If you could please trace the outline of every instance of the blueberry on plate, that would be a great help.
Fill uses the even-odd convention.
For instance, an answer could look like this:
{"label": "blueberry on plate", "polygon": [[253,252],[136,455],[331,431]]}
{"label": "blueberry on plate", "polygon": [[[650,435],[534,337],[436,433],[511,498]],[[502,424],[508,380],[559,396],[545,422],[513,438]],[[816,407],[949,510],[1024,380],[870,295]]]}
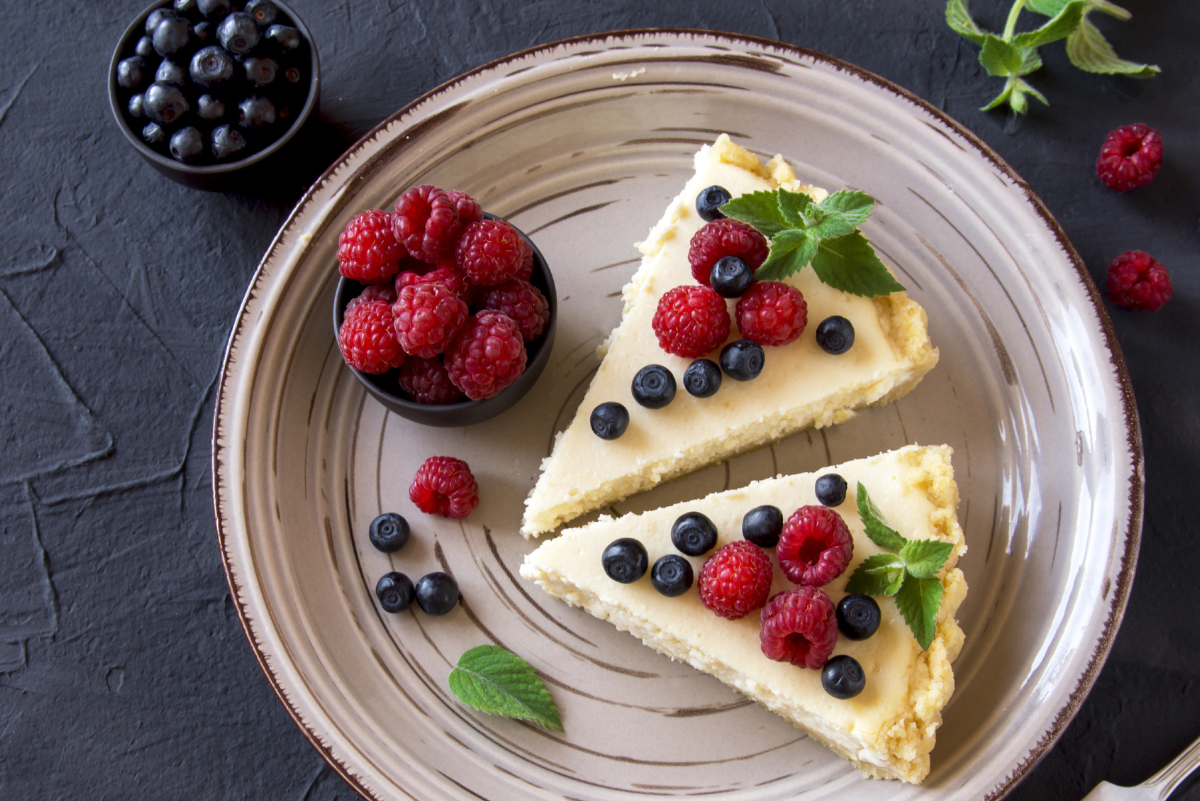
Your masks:
{"label": "blueberry on plate", "polygon": [[181,86],[185,84],[187,73],[183,66],[175,62],[165,58],[159,65],[155,73],[155,81],[162,83],[173,83]]}
{"label": "blueberry on plate", "polygon": [[224,102],[210,94],[202,94],[197,101],[197,115],[202,119],[211,122],[221,119],[225,114],[226,108]]}
{"label": "blueberry on plate", "polygon": [[734,298],[741,297],[754,281],[754,271],[742,258],[730,255],[717,260],[710,273],[710,285],[721,296],[727,298]]}
{"label": "blueberry on plate", "polygon": [[451,576],[443,572],[433,572],[422,577],[417,583],[415,589],[416,600],[421,609],[427,614],[440,616],[448,613],[458,604],[460,593],[456,580]]}
{"label": "blueberry on plate", "polygon": [[117,81],[120,88],[135,90],[139,89],[144,85],[146,76],[146,60],[140,56],[133,56],[119,61],[117,69]]}
{"label": "blueberry on plate", "polygon": [[375,591],[381,606],[385,611],[392,613],[400,612],[409,608],[415,599],[416,595],[413,583],[404,573],[390,572],[382,576],[377,583]]}
{"label": "blueberry on plate", "polygon": [[274,59],[268,58],[248,57],[243,64],[245,75],[248,81],[256,87],[262,88],[270,84],[275,80],[278,67],[277,63]]}
{"label": "blueberry on plate", "polygon": [[203,88],[209,88],[228,81],[234,74],[235,62],[232,56],[220,47],[211,44],[198,50],[192,58],[189,65],[189,74],[196,85]]}
{"label": "blueberry on plate", "polygon": [[820,323],[816,330],[816,340],[819,346],[828,353],[838,355],[845,353],[853,344],[855,335],[853,326],[846,318],[839,316],[831,316]]}
{"label": "blueberry on plate", "polygon": [[155,82],[151,84],[144,94],[143,105],[145,111],[150,120],[162,126],[171,126],[190,110],[190,106],[180,86],[175,84]]}
{"label": "blueberry on plate", "polygon": [[163,20],[156,26],[152,35],[152,42],[154,49],[160,56],[168,57],[185,49],[190,41],[191,35],[191,27],[186,20],[177,16],[173,16]]}
{"label": "blueberry on plate", "polygon": [[151,122],[143,127],[142,134],[143,139],[148,145],[155,146],[160,145],[166,141],[166,132],[158,123]]}
{"label": "blueberry on plate", "polygon": [[615,440],[624,434],[629,424],[629,412],[622,404],[614,402],[605,402],[595,407],[590,416],[590,423],[592,431],[600,438],[606,440]]}
{"label": "blueberry on plate", "polygon": [[707,359],[698,359],[690,363],[683,376],[683,384],[688,393],[696,397],[703,398],[712,397],[718,390],[722,381],[722,372],[716,363]]}
{"label": "blueberry on plate", "polygon": [[676,597],[683,594],[692,586],[694,578],[693,568],[687,560],[678,555],[668,554],[658,559],[654,564],[651,570],[651,578],[654,588],[661,594],[668,597]]}
{"label": "blueberry on plate", "polygon": [[225,17],[219,25],[217,34],[220,45],[233,55],[246,55],[258,44],[260,36],[258,28],[252,17],[243,12],[234,12]]}
{"label": "blueberry on plate", "polygon": [[868,595],[860,594],[848,594],[839,601],[836,608],[836,614],[839,632],[849,639],[857,641],[867,639],[877,631],[881,621],[881,610],[875,599]]}
{"label": "blueberry on plate", "polygon": [[274,124],[277,119],[277,111],[275,105],[267,98],[255,95],[243,99],[238,105],[238,121],[241,126],[248,129],[266,127]]}
{"label": "blueberry on plate", "polygon": [[302,38],[300,32],[295,28],[284,25],[276,24],[269,27],[265,36],[266,40],[274,44],[280,52],[285,53],[297,50],[302,45]]}
{"label": "blueberry on plate", "polygon": [[377,516],[371,523],[369,527],[369,539],[372,545],[378,550],[385,553],[392,553],[403,547],[407,542],[410,536],[410,527],[405,518],[395,512],[388,512]]}
{"label": "blueberry on plate", "polygon": [[215,159],[222,160],[227,159],[244,149],[247,141],[241,131],[228,124],[215,127],[211,135],[211,152]]}
{"label": "blueberry on plate", "polygon": [[757,377],[762,371],[765,361],[765,353],[759,344],[748,339],[744,339],[727,344],[721,351],[719,359],[722,370],[733,379],[741,381],[748,381]]}
{"label": "blueberry on plate", "polygon": [[249,0],[245,6],[244,12],[253,18],[254,22],[261,27],[267,27],[273,24],[276,20],[279,14],[279,8],[270,0]]}
{"label": "blueberry on plate", "polygon": [[649,566],[647,550],[638,540],[631,538],[621,538],[612,542],[604,549],[601,559],[604,571],[612,579],[620,583],[627,584],[635,582],[644,576]]}
{"label": "blueberry on plate", "polygon": [[865,687],[865,674],[860,664],[854,658],[847,655],[839,655],[830,659],[823,668],[821,674],[822,686],[829,695],[842,700],[853,698],[862,692]]}
{"label": "blueberry on plate", "polygon": [[841,505],[845,500],[848,487],[846,480],[841,476],[835,473],[821,475],[815,482],[815,493],[818,500],[822,505],[829,507],[836,507]]}
{"label": "blueberry on plate", "polygon": [[744,539],[762,548],[772,548],[778,544],[784,522],[782,512],[779,508],[772,505],[761,505],[747,512],[742,521],[742,531]]}
{"label": "blueberry on plate", "polygon": [[190,163],[197,161],[203,152],[204,148],[203,136],[197,128],[189,126],[177,131],[171,136],[169,150],[173,158],[181,162]]}
{"label": "blueberry on plate", "polygon": [[700,556],[715,547],[718,537],[717,527],[707,516],[699,512],[689,512],[680,516],[672,525],[671,534],[672,543],[681,552],[690,556]]}
{"label": "blueberry on plate", "polygon": [[696,201],[697,214],[708,223],[726,217],[720,210],[720,207],[731,199],[731,195],[728,190],[718,185],[714,185],[702,190],[698,195]]}
{"label": "blueberry on plate", "polygon": [[677,390],[675,378],[669,369],[661,365],[651,364],[639,370],[632,381],[631,389],[633,397],[641,406],[652,409],[661,409],[668,405],[674,398]]}
{"label": "blueberry on plate", "polygon": [[223,19],[232,10],[231,0],[197,0],[197,6],[198,10],[207,20],[216,21]]}

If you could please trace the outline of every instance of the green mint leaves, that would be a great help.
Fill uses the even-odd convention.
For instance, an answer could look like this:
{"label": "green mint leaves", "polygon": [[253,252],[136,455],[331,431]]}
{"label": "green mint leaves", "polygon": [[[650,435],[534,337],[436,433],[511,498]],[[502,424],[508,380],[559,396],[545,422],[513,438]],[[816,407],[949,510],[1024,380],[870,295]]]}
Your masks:
{"label": "green mint leaves", "polygon": [[810,263],[820,280],[831,287],[859,296],[874,297],[904,290],[878,258],[870,243],[857,228],[868,219],[875,201],[866,193],[845,190],[834,193],[818,204],[805,194],[778,189],[744,194],[725,203],[720,209],[726,216],[749,224],[770,240],[769,256],[754,274],[760,280],[780,280],[798,272]]}
{"label": "green mint leaves", "polygon": [[895,553],[880,553],[863,560],[847,582],[846,592],[873,595],[893,596],[898,608],[922,649],[927,649],[936,633],[936,616],[942,600],[943,586],[937,574],[951,554],[952,544],[936,540],[907,540],[885,522],[860,481],[857,486],[857,507],[869,539],[881,548]]}
{"label": "green mint leaves", "polygon": [[[990,110],[1006,104],[1018,115],[1028,111],[1028,98],[1032,97],[1047,105],[1047,99],[1023,78],[1043,66],[1037,48],[1065,38],[1067,56],[1075,66],[1084,71],[1105,74],[1121,74],[1137,78],[1150,78],[1161,70],[1156,66],[1121,60],[1099,30],[1087,18],[1091,12],[1098,11],[1123,20],[1129,20],[1131,13],[1107,0],[1014,0],[1003,33],[998,35],[982,30],[971,17],[964,0],[947,0],[945,19],[950,28],[981,48],[979,62],[991,76],[1006,78],[1005,89],[982,110]],[[1020,13],[1024,9],[1052,18],[1035,30],[1017,34],[1015,30]]]}
{"label": "green mint leaves", "polygon": [[563,728],[558,710],[543,681],[525,660],[498,646],[482,645],[464,652],[449,675],[448,682],[451,691],[464,704],[481,712],[517,719],[529,720],[550,729],[562,732]]}

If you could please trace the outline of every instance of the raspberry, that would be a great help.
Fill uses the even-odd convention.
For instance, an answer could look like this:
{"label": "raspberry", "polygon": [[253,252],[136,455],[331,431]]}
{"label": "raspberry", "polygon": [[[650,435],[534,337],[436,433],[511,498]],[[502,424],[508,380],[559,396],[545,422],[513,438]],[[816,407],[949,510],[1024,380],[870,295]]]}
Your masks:
{"label": "raspberry", "polygon": [[340,275],[363,283],[372,283],[389,280],[399,270],[398,261],[406,256],[407,252],[402,244],[397,241],[392,229],[392,214],[379,210],[367,210],[353,219],[339,237],[337,255]]}
{"label": "raspberry", "polygon": [[349,366],[364,373],[380,374],[401,365],[405,355],[396,338],[391,309],[384,300],[370,300],[348,307],[339,330],[338,345],[344,359]]}
{"label": "raspberry", "polygon": [[792,514],[784,524],[776,554],[784,573],[792,583],[817,587],[823,586],[838,576],[846,569],[853,555],[853,541],[851,533],[839,513],[825,506],[804,506]]}
{"label": "raspberry", "polygon": [[473,400],[478,400],[493,397],[516,380],[525,369],[527,357],[520,330],[516,322],[498,311],[485,310],[470,318],[446,352],[445,362],[451,381]]}
{"label": "raspberry", "polygon": [[1139,123],[1132,125],[1119,127],[1107,135],[1096,163],[1097,174],[1109,188],[1119,191],[1128,191],[1150,182],[1161,168],[1163,147],[1159,132]]}
{"label": "raspberry", "polygon": [[435,264],[439,259],[452,253],[462,228],[456,204],[445,191],[427,184],[407,189],[396,201],[393,218],[393,230],[396,239],[404,244],[412,256]]}
{"label": "raspberry", "polygon": [[532,277],[534,266],[534,258],[532,248],[526,248],[520,267],[514,277],[520,280],[530,281]]}
{"label": "raspberry", "polygon": [[402,287],[392,308],[397,341],[407,354],[428,358],[444,351],[466,320],[469,308],[450,290],[438,283]]}
{"label": "raspberry", "polygon": [[738,327],[743,337],[764,345],[779,346],[795,341],[805,329],[807,318],[807,306],[802,294],[798,289],[782,282],[766,281],[753,284],[737,302],[735,311]]}
{"label": "raspberry", "polygon": [[470,280],[454,266],[452,261],[443,261],[437,268],[421,274],[413,272],[399,274],[396,279],[397,292],[405,286],[411,286],[437,283],[446,287],[469,307],[471,306],[475,287]]}
{"label": "raspberry", "polygon": [[347,303],[344,314],[348,314],[351,310],[361,303],[373,300],[381,300],[385,302],[390,306],[396,299],[396,291],[392,286],[384,285],[369,285],[357,296],[353,298]]}
{"label": "raspberry", "polygon": [[435,456],[426,459],[416,473],[409,489],[409,499],[423,512],[459,520],[465,519],[478,504],[478,485],[466,462],[452,457]]}
{"label": "raspberry", "polygon": [[524,281],[510,279],[491,289],[484,300],[483,307],[501,312],[516,321],[525,342],[531,342],[541,335],[550,318],[549,304],[543,294],[534,286]]}
{"label": "raspberry", "polygon": [[460,218],[461,224],[465,226],[469,224],[483,219],[483,213],[480,204],[468,194],[459,190],[451,190],[446,193],[455,206]]}
{"label": "raspberry", "polygon": [[506,222],[495,220],[483,220],[469,224],[465,229],[455,251],[455,260],[459,268],[474,282],[481,285],[494,285],[516,276],[523,266],[526,252],[532,250],[514,227]]}
{"label": "raspberry", "polygon": [[713,350],[728,337],[731,324],[726,301],[710,288],[705,286],[678,286],[666,292],[660,300],[652,322],[660,346],[667,352],[686,358],[697,358]]}
{"label": "raspberry", "polygon": [[1131,250],[1118,255],[1108,267],[1106,282],[1110,301],[1115,304],[1136,311],[1156,311],[1170,299],[1173,289],[1170,277],[1164,265],[1145,252]]}
{"label": "raspberry", "polygon": [[838,638],[838,632],[835,605],[823,590],[815,587],[804,586],[776,594],[771,598],[761,612],[760,648],[769,659],[818,670],[825,665],[833,651]]}
{"label": "raspberry", "polygon": [[462,400],[464,396],[461,390],[451,383],[447,370],[441,361],[436,358],[411,357],[405,360],[401,368],[398,380],[401,388],[411,396],[414,401],[421,404],[442,405]]}
{"label": "raspberry", "polygon": [[693,277],[702,284],[709,286],[712,267],[721,258],[732,255],[741,258],[752,270],[757,270],[768,256],[769,245],[763,235],[747,223],[731,219],[718,219],[703,226],[691,239],[688,256]]}
{"label": "raspberry", "polygon": [[727,544],[705,562],[700,572],[699,583],[700,598],[705,607],[719,616],[731,620],[739,619],[765,603],[771,587],[773,572],[769,556],[757,546],[744,539]]}

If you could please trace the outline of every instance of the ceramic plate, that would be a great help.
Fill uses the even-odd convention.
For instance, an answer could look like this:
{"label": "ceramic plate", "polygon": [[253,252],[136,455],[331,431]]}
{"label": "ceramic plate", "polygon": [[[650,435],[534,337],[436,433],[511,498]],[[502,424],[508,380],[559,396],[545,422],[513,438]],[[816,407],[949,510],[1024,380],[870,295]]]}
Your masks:
{"label": "ceramic plate", "polygon": [[[1076,253],[1044,206],[1002,160],[956,123],[901,89],[833,58],[781,44],[707,32],[645,31],[587,37],[540,47],[470,72],[402,109],[347,153],[307,194],[272,244],[251,284],[228,346],[214,425],[214,495],[222,553],[241,619],[266,675],[300,728],[346,780],[371,799],[613,799],[660,795],[722,795],[741,799],[1001,797],[1050,747],[1090,689],[1118,625],[1132,580],[1141,523],[1141,442],[1129,384],[1109,321]],[[690,175],[692,153],[722,131],[759,154],[783,153],[804,179],[829,188],[860,187],[880,199],[864,230],[928,314],[941,362],[910,396],[835,427],[801,434],[620,503],[614,512],[645,510],[782,472],[806,471],[915,442],[952,444],[969,552],[961,563],[971,589],[959,616],[967,638],[925,786],[869,781],[818,743],[711,678],[649,650],[627,634],[548,597],[517,574],[530,545],[517,534],[523,503],[556,432],[565,426],[598,363],[593,351],[620,318],[620,290],[638,264],[634,247]],[[366,395],[342,363],[328,324],[338,232],[362,209],[388,208],[405,187],[424,182],[466,190],[531,234],[555,270],[561,306],[557,339],[547,371],[521,405],[486,423],[462,429],[423,428],[390,414]],[[473,713],[449,696],[445,677],[463,650],[492,641],[524,656],[544,675],[562,711],[566,734]],[[481,504],[464,524],[422,515],[405,491],[420,461],[437,453],[465,458],[481,483]],[[390,569],[416,577],[441,568],[455,574],[463,603],[446,617],[381,613],[371,588]],[[414,523],[413,542],[390,558],[368,546],[366,525],[382,510],[399,511]]]}

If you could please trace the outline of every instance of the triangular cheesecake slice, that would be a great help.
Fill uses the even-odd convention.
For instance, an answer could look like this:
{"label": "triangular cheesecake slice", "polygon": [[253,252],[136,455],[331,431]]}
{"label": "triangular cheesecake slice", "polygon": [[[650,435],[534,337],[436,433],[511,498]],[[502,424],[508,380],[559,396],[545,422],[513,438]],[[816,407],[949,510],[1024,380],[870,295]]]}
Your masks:
{"label": "triangular cheesecake slice", "polygon": [[[526,557],[520,573],[550,594],[636,635],[651,647],[713,676],[785,718],[856,765],[868,776],[920,783],[929,772],[930,756],[943,709],[955,688],[951,666],[964,641],[955,613],[968,591],[962,572],[954,566],[966,547],[956,516],[958,494],[950,461],[950,447],[910,447],[807,474],[779,477],[642,514],[603,518],[589,525],[567,530]],[[702,605],[696,585],[674,599],[656,592],[648,575],[629,585],[610,580],[601,566],[601,552],[617,538],[633,537],[646,547],[650,563],[665,555],[678,553],[671,541],[671,524],[685,512],[701,512],[714,522],[719,533],[717,548],[741,538],[741,518],[754,507],[770,504],[781,509],[785,517],[801,506],[817,503],[814,487],[817,476],[832,472],[842,475],[850,489],[838,509],[854,537],[853,559],[846,571],[823,588],[835,603],[845,596],[845,585],[860,561],[882,551],[866,537],[856,506],[859,481],[888,524],[907,539],[936,539],[954,544],[952,554],[938,574],[944,590],[932,644],[923,651],[890,597],[877,597],[883,616],[878,632],[857,642],[840,635],[833,654],[853,656],[865,670],[866,688],[854,698],[840,701],[823,690],[820,672],[768,659],[760,650],[760,620],[757,611],[733,622],[717,616]],[[775,570],[772,594],[792,588],[771,552]],[[697,578],[706,556],[689,558]]]}
{"label": "triangular cheesecake slice", "polygon": [[[664,352],[657,343],[651,322],[662,294],[678,285],[694,283],[687,258],[691,238],[704,223],[695,208],[697,193],[713,184],[726,188],[734,196],[782,187],[824,199],[825,191],[801,184],[780,155],[766,164],[724,135],[695,155],[695,173],[639,248],[645,253],[639,269],[625,288],[623,319],[598,352],[604,359],[570,425],[559,436],[526,503],[522,532],[527,537],[537,537],[578,516],[697,469],[813,426],[822,427],[842,422],[864,407],[887,403],[909,392],[936,363],[939,354],[928,340],[925,311],[902,292],[874,299],[853,296],[820,283],[811,267],[786,280],[801,291],[807,303],[808,326],[799,339],[789,345],[767,348],[764,372],[748,383],[725,379],[716,395],[706,399],[693,398],[682,389],[682,376],[690,361]],[[672,371],[681,389],[668,407],[656,410],[645,409],[632,400],[630,386],[635,373],[648,364],[662,364]],[[627,432],[617,440],[600,440],[590,429],[590,414],[596,406],[609,400],[624,404],[631,417]],[[821,321],[836,314],[849,319],[855,330],[854,345],[843,355],[829,355],[816,344],[815,331]],[[735,322],[730,339],[740,339]]]}

